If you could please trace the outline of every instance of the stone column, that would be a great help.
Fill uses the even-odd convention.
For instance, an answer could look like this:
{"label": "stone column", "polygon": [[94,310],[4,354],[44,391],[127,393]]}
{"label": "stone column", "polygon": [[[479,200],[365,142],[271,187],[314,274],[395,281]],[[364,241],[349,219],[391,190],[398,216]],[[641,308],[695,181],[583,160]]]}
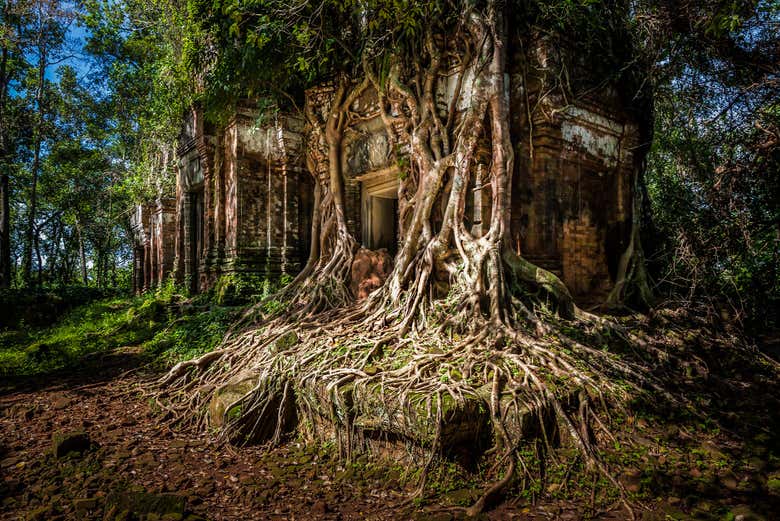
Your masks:
{"label": "stone column", "polygon": [[218,161],[215,161],[214,168],[214,241],[215,261],[218,271],[222,272],[222,265],[225,255],[225,235],[226,231],[225,200],[225,163],[224,132],[219,132],[216,138],[217,157]]}
{"label": "stone column", "polygon": [[193,227],[194,225],[193,220],[192,195],[189,191],[183,194],[182,215],[183,215],[182,238],[182,244],[184,263],[184,280],[188,287],[192,291],[196,291],[198,282],[194,280],[195,275],[193,268],[196,260],[193,256]]}
{"label": "stone column", "polygon": [[148,292],[151,288],[152,277],[151,260],[151,246],[148,239],[144,246],[144,281],[143,292]]}
{"label": "stone column", "polygon": [[300,191],[302,187],[298,179],[300,174],[291,168],[285,163],[282,167],[281,175],[284,181],[284,208],[283,219],[284,243],[282,253],[282,272],[287,274],[294,275],[300,270],[303,261],[299,250],[300,226],[299,217]]}
{"label": "stone column", "polygon": [[157,286],[158,274],[158,253],[159,247],[158,242],[158,223],[156,214],[152,213],[150,220],[150,238],[149,236],[150,244],[150,288],[153,288]]}
{"label": "stone column", "polygon": [[133,262],[133,293],[136,295],[140,295],[144,290],[144,250],[142,245],[136,244],[133,249],[133,253],[134,257]]}

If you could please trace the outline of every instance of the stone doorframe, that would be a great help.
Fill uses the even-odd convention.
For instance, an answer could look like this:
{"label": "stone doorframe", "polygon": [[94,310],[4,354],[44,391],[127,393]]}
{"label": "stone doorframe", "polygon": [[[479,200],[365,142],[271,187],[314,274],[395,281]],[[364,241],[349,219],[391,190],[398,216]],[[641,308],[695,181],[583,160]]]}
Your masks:
{"label": "stone doorframe", "polygon": [[398,205],[399,173],[397,167],[393,166],[385,169],[369,172],[355,179],[361,182],[361,241],[364,247],[375,250],[385,247],[392,255],[396,252],[399,240],[398,233]]}

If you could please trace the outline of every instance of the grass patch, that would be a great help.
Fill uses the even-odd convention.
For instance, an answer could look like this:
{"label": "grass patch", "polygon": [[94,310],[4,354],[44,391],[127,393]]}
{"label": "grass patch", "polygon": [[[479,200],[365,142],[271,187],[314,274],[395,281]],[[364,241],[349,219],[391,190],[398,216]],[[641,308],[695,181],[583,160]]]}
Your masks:
{"label": "grass patch", "polygon": [[217,305],[207,293],[188,300],[172,286],[167,286],[156,293],[140,297],[108,298],[75,307],[47,327],[25,326],[22,322],[12,329],[0,330],[0,376],[32,376],[76,366],[84,356],[125,346],[143,346],[145,354],[154,367],[161,369],[180,360],[191,358],[212,350],[222,339],[230,326],[237,318],[242,308]]}
{"label": "grass patch", "polygon": [[88,354],[128,345],[137,345],[152,338],[165,319],[164,311],[161,306],[156,306],[146,299],[112,298],[77,307],[65,313],[62,319],[45,328],[29,328],[10,330],[0,333],[0,374],[7,376],[30,375],[49,372],[70,366],[77,360]]}

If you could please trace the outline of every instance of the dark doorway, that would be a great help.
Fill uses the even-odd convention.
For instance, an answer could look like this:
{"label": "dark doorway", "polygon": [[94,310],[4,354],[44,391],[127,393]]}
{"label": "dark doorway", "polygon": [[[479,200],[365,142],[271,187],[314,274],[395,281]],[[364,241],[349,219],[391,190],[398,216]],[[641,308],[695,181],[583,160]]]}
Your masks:
{"label": "dark doorway", "polygon": [[363,185],[362,210],[361,222],[362,226],[362,238],[363,246],[372,250],[386,249],[391,256],[395,256],[398,250],[399,239],[398,234],[398,184],[397,177],[390,177],[386,179],[378,180],[371,184],[367,183]]}
{"label": "dark doorway", "polygon": [[191,232],[190,249],[190,284],[192,292],[198,292],[199,286],[199,268],[201,253],[203,242],[204,227],[203,222],[203,191],[190,192],[190,228]]}

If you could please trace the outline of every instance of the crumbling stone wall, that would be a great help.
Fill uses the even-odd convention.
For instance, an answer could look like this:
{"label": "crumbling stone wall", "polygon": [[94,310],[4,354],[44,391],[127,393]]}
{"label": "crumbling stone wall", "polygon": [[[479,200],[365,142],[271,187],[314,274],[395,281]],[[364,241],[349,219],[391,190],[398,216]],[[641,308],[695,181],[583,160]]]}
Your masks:
{"label": "crumbling stone wall", "polygon": [[[313,183],[312,174],[324,180],[328,176],[327,149],[308,131],[301,117],[283,114],[263,115],[246,103],[223,129],[207,125],[200,110],[194,107],[185,117],[179,142],[176,199],[155,210],[138,210],[134,285],[139,292],[161,282],[163,274],[173,270],[176,279],[196,292],[211,288],[222,273],[252,273],[270,277],[298,272],[306,260],[310,241]],[[571,100],[555,83],[562,59],[560,49],[541,37],[532,52],[513,55],[509,74],[512,136],[515,151],[510,222],[512,245],[520,255],[560,276],[580,304],[602,303],[614,284],[618,260],[629,243],[634,180],[638,162],[639,128],[614,85],[603,85]],[[409,149],[407,143],[398,143],[392,151],[381,117],[376,90],[369,86],[354,102],[341,144],[347,227],[363,247],[395,253],[404,226],[399,217],[399,177],[404,174],[401,160]],[[490,143],[486,136],[479,147],[466,206],[466,224],[474,235],[480,236],[490,227],[492,194],[483,181],[489,177]],[[336,88],[330,82],[306,91],[305,109],[326,119]],[[452,70],[438,82],[437,103],[446,112],[461,72],[453,61]],[[466,107],[468,92],[463,92],[455,121]],[[305,169],[305,153],[313,159],[313,173]],[[443,205],[449,191],[446,186],[440,197]],[[434,212],[432,226],[442,217]],[[154,233],[140,232],[152,226]]]}
{"label": "crumbling stone wall", "polygon": [[165,282],[172,273],[175,255],[174,244],[176,215],[175,208],[175,200],[168,198],[160,198],[153,204],[137,204],[131,217],[131,228],[133,232],[133,290],[136,295],[158,287]]}
{"label": "crumbling stone wall", "polygon": [[568,99],[561,88],[553,87],[562,57],[553,44],[542,38],[532,54],[514,57],[518,67],[512,74],[511,123],[516,153],[511,224],[513,247],[529,260],[557,274],[581,304],[589,305],[603,302],[614,284],[618,262],[630,239],[633,187],[638,160],[639,130],[637,122],[622,102],[615,86],[605,85],[575,99]]}
{"label": "crumbling stone wall", "polygon": [[199,109],[193,109],[185,120],[178,150],[176,249],[175,269],[177,280],[188,284],[193,292],[202,291],[213,286],[222,273],[252,273],[274,278],[284,273],[296,274],[308,256],[309,236],[311,204],[309,195],[313,190],[310,174],[303,168],[303,122],[301,118],[278,114],[263,118],[256,109],[246,106],[241,108],[224,128],[218,129],[207,125]]}
{"label": "crumbling stone wall", "polygon": [[[513,246],[521,255],[558,275],[582,305],[602,303],[613,286],[618,262],[630,239],[631,203],[636,163],[635,151],[639,142],[638,126],[621,102],[614,86],[605,86],[575,99],[568,99],[561,89],[549,88],[557,72],[553,45],[542,38],[530,57],[515,55],[510,75],[511,130],[516,154],[512,185],[511,231]],[[378,219],[399,219],[390,211],[376,212],[376,197],[397,198],[398,177],[403,174],[394,159],[380,113],[376,91],[370,86],[350,107],[351,119],[344,132],[342,165],[344,178],[346,215],[349,228],[358,242],[371,249]],[[489,177],[490,143],[485,138],[479,148],[466,206],[466,224],[474,235],[480,236],[489,228],[492,196],[489,185],[483,186],[482,179]],[[336,89],[327,83],[306,91],[306,109],[326,117]],[[459,71],[454,70],[440,81],[437,101],[444,112],[453,95]],[[319,143],[309,142],[314,154],[316,175],[328,176],[327,156]],[[469,97],[467,91],[458,110],[463,111]],[[400,143],[397,152],[403,155],[409,144]],[[448,190],[445,186],[441,200],[446,200]]]}

